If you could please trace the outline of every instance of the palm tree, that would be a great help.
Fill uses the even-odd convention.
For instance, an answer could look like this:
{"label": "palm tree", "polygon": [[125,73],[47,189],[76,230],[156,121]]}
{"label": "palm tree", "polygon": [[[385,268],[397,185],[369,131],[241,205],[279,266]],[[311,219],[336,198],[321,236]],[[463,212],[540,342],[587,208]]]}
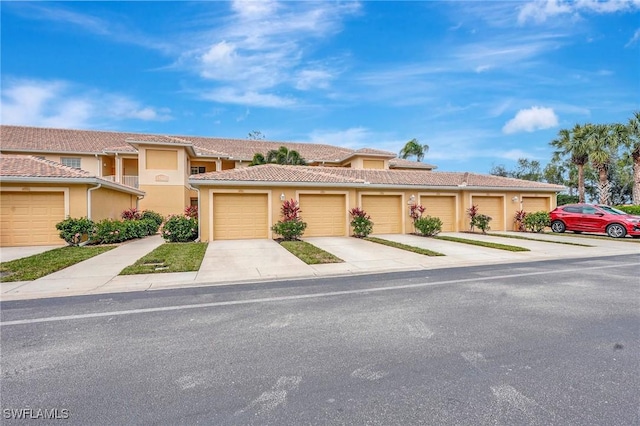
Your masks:
{"label": "palm tree", "polygon": [[278,150],[271,150],[267,152],[266,159],[266,163],[273,163],[287,165],[306,165],[306,162],[298,152],[294,150],[290,150],[282,145]]}
{"label": "palm tree", "polygon": [[404,147],[400,150],[399,155],[400,158],[406,159],[409,157],[415,156],[417,161],[421,162],[430,147],[426,144],[420,144],[418,140],[414,138],[406,143]]}
{"label": "palm tree", "polygon": [[554,157],[557,161],[561,157],[566,156],[570,156],[570,162],[577,166],[578,176],[578,195],[580,204],[585,202],[585,189],[584,166],[589,162],[589,148],[587,138],[589,129],[591,125],[588,124],[584,126],[576,124],[572,130],[563,129],[558,132],[558,137],[550,143],[555,148]]}
{"label": "palm tree", "polygon": [[249,165],[249,166],[253,166],[257,165],[266,164],[266,160],[263,154],[259,153],[255,153],[251,162]]}
{"label": "palm tree", "polygon": [[598,124],[590,127],[587,138],[590,150],[589,157],[594,168],[598,174],[599,185],[598,187],[600,204],[610,204],[611,192],[610,183],[608,178],[609,168],[612,162],[615,158],[619,147],[624,141],[627,128],[619,124]]}
{"label": "palm tree", "polygon": [[627,136],[624,144],[629,148],[633,163],[633,204],[640,205],[640,111],[636,111],[627,124]]}

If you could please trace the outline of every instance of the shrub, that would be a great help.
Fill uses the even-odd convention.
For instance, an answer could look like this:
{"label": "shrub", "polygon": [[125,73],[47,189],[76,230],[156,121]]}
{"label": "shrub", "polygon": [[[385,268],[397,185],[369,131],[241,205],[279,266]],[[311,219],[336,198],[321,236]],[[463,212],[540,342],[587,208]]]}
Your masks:
{"label": "shrub", "polygon": [[422,217],[422,215],[426,209],[422,205],[418,204],[411,204],[409,210],[410,208],[409,216],[413,219],[414,223],[418,219]]}
{"label": "shrub", "polygon": [[96,224],[95,231],[93,238],[93,241],[98,244],[110,244],[117,243],[127,240],[126,235],[125,222],[108,219],[104,219]]}
{"label": "shrub", "polygon": [[517,231],[524,232],[526,229],[524,223],[525,217],[526,219],[527,213],[523,210],[517,210],[514,216],[514,223]]}
{"label": "shrub", "polygon": [[298,204],[294,199],[284,201],[281,210],[283,216],[283,220],[281,220],[271,227],[271,230],[275,233],[283,237],[283,239],[287,241],[299,239],[303,234],[307,226],[307,224],[303,221],[299,215],[301,211]]}
{"label": "shrub", "polygon": [[129,208],[131,209],[124,210],[121,214],[122,219],[127,220],[139,220],[141,217],[141,212],[135,208]]}
{"label": "shrub", "polygon": [[468,209],[467,210],[467,215],[469,216],[470,220],[470,231],[473,232],[474,230],[475,225],[477,225],[476,221],[475,219],[478,214],[479,209],[477,205],[473,205]]}
{"label": "shrub", "polygon": [[68,218],[56,224],[56,229],[60,231],[60,237],[71,246],[76,246],[82,242],[90,239],[93,233],[95,225],[90,219],[84,218],[75,219],[71,218]]}
{"label": "shrub", "polygon": [[543,231],[546,227],[550,226],[550,217],[549,212],[543,211],[538,211],[540,212],[531,213],[526,216],[524,220],[524,225],[528,231],[539,233]]}
{"label": "shrub", "polygon": [[162,231],[162,237],[168,242],[185,242],[194,241],[198,235],[198,221],[196,218],[188,217],[184,215],[172,215],[167,218]]}
{"label": "shrub", "polygon": [[[142,220],[149,219],[153,220],[157,225],[159,227],[164,222],[164,218],[161,214],[151,210],[146,210],[142,212],[141,217]],[[157,232],[157,230],[153,233]]]}
{"label": "shrub", "polygon": [[557,197],[557,206],[560,206],[568,204],[574,204],[579,202],[579,196],[575,195],[563,194],[558,194]]}
{"label": "shrub", "polygon": [[626,213],[634,215],[640,215],[640,205],[622,205],[618,206],[615,206],[616,209],[623,211]]}
{"label": "shrub", "polygon": [[492,219],[490,216],[482,214],[476,214],[473,218],[471,222],[471,226],[472,230],[476,226],[481,230],[484,235],[490,228],[489,224]]}
{"label": "shrub", "polygon": [[190,218],[198,219],[198,210],[197,206],[190,205],[190,206],[185,207],[184,211],[184,215]]}
{"label": "shrub", "polygon": [[424,236],[434,236],[441,232],[442,228],[442,222],[440,218],[428,216],[424,216],[419,218],[414,221],[414,225],[417,230]]}
{"label": "shrub", "polygon": [[373,223],[370,216],[361,208],[357,207],[350,210],[349,213],[352,218],[350,224],[354,229],[354,236],[360,238],[364,238],[371,234],[373,227]]}

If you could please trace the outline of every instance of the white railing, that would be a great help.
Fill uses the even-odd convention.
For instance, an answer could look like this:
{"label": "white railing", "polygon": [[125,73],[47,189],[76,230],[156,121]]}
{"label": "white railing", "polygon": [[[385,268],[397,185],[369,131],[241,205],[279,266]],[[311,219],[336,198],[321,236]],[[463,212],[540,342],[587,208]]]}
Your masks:
{"label": "white railing", "polygon": [[[121,182],[117,182],[131,187],[137,188],[139,187],[139,183],[138,176],[127,175],[123,175],[122,178]],[[102,180],[103,179],[113,182],[116,182],[116,177],[113,175],[110,175],[106,176],[102,176]]]}

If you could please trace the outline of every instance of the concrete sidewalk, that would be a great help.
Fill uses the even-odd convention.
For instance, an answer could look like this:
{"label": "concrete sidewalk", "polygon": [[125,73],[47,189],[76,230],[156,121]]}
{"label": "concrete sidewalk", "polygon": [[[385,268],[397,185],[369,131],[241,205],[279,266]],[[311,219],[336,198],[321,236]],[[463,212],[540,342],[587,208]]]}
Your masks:
{"label": "concrete sidewalk", "polygon": [[124,243],[114,249],[33,281],[6,283],[1,283],[2,300],[9,300],[84,294],[90,294],[97,291],[121,272],[126,267],[164,243],[160,235],[155,235],[146,238]]}
{"label": "concrete sidewalk", "polygon": [[[569,234],[560,236],[554,235],[524,234],[529,240],[507,238],[491,235],[460,233],[447,233],[443,235],[527,247],[529,252],[512,252],[410,235],[392,234],[378,237],[442,253],[446,256],[426,256],[350,237],[326,237],[304,238],[309,242],[343,259],[344,263],[314,265],[305,264],[273,240],[214,241],[209,244],[200,269],[196,272],[171,273],[119,276],[121,270],[163,243],[159,235],[123,244],[115,249],[35,281],[0,284],[2,300],[12,300],[162,289],[263,282],[284,279],[307,278],[417,270],[497,264],[569,258],[592,257],[640,253],[640,243],[625,240],[582,238]],[[589,247],[560,244],[540,240],[545,240],[583,244]],[[514,232],[506,232],[507,235],[524,235]]]}

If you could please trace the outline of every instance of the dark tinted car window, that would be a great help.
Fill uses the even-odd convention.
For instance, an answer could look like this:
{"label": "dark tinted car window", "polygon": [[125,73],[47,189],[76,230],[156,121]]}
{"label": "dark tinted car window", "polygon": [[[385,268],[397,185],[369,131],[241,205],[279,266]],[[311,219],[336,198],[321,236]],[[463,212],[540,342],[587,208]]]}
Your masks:
{"label": "dark tinted car window", "polygon": [[582,213],[582,207],[572,206],[568,206],[569,207],[565,207],[563,210],[568,213]]}
{"label": "dark tinted car window", "polygon": [[595,208],[591,207],[583,207],[583,214],[592,214],[592,215],[597,213],[598,212]]}

